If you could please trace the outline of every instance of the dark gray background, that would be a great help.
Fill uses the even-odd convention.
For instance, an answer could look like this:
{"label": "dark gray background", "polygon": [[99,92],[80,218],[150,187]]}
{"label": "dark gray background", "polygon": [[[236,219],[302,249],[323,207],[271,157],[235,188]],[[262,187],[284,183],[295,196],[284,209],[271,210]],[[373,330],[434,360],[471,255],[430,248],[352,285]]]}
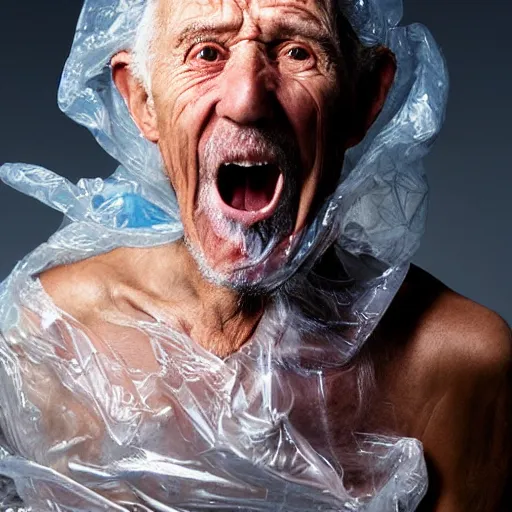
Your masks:
{"label": "dark gray background", "polygon": [[[448,61],[452,84],[447,122],[436,146],[426,162],[431,188],[430,213],[426,235],[415,261],[456,290],[495,310],[512,323],[512,273],[509,266],[512,262],[512,208],[509,196],[512,183],[510,127],[512,108],[512,79],[511,38],[512,2],[504,0],[405,0],[405,22],[423,22],[431,29],[441,46]],[[17,161],[39,164],[75,180],[83,176],[106,176],[116,165],[99,147],[85,129],[76,125],[60,113],[56,105],[56,94],[61,70],[70,47],[81,4],[80,0],[0,0],[0,162]],[[0,278],[4,278],[17,260],[46,239],[60,224],[61,216],[33,200],[0,185]]]}

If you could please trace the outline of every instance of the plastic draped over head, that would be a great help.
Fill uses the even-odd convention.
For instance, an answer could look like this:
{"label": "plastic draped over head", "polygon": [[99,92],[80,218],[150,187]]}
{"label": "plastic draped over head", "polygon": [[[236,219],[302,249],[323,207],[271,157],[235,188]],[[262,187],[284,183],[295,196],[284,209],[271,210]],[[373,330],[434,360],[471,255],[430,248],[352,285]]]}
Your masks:
{"label": "plastic draped over head", "polygon": [[[383,44],[395,51],[399,64],[398,75],[384,111],[362,144],[348,153],[337,190],[311,225],[298,236],[290,238],[286,248],[280,243],[280,252],[287,252],[288,264],[281,267],[278,254],[276,263],[267,251],[261,261],[254,261],[247,271],[252,281],[269,274],[268,266],[273,267],[265,286],[272,287],[284,282],[305,261],[315,259],[322,250],[336,241],[355,255],[369,255],[390,266],[399,265],[409,260],[417,248],[425,220],[425,186],[420,163],[440,125],[443,116],[446,90],[446,74],[435,45],[423,27],[397,28],[402,8],[401,1],[373,1],[353,2],[339,1],[340,8],[356,29],[362,42],[369,45]],[[173,228],[179,226],[179,216],[175,201],[170,201],[169,185],[157,147],[143,138],[128,114],[126,107],[111,79],[111,71],[108,65],[112,55],[122,49],[131,47],[146,5],[146,1],[102,1],[85,2],[72,51],[65,69],[59,93],[59,103],[62,110],[74,120],[90,129],[107,152],[122,164],[123,172],[136,179],[146,197],[169,215]]]}
{"label": "plastic draped over head", "polygon": [[[144,247],[173,242],[183,236],[176,199],[163,170],[157,147],[142,138],[112,80],[109,61],[116,52],[131,47],[146,4],[145,0],[86,0],[59,90],[59,104],[63,111],[94,134],[100,145],[122,165],[109,179],[82,180],[76,185],[40,167],[9,163],[0,168],[1,180],[63,212],[69,222],[48,241],[20,262],[0,288],[1,426],[0,474],[4,474],[3,506],[14,506],[21,501],[39,511],[153,510],[178,511],[198,510],[377,511],[414,510],[426,490],[426,472],[419,442],[411,439],[354,435],[363,428],[356,418],[347,421],[340,440],[334,435],[326,373],[339,375],[337,382],[357,404],[363,363],[357,355],[401,285],[424,228],[427,188],[421,163],[443,122],[448,82],[444,62],[432,37],[422,25],[399,26],[403,8],[400,0],[339,1],[339,6],[365,45],[384,45],[394,51],[398,72],[383,110],[362,142],[347,152],[338,186],[312,223],[288,243],[286,265],[277,265],[271,252],[240,272],[279,290],[249,344],[223,362],[171,326],[125,318],[120,323],[142,334],[161,365],[161,372],[149,374],[125,366],[104,340],[95,338],[78,322],[56,307],[36,276],[47,268],[84,259],[123,246]],[[333,247],[346,281],[333,284],[327,295],[310,270],[327,247]]]}

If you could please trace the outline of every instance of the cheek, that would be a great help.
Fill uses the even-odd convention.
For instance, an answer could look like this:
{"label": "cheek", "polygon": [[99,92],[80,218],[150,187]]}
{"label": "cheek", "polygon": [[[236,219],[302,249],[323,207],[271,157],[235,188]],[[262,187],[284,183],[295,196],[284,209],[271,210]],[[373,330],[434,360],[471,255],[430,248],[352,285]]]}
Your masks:
{"label": "cheek", "polygon": [[295,230],[301,229],[316,212],[326,195],[325,188],[332,188],[325,180],[330,181],[325,173],[329,125],[338,92],[335,82],[332,82],[321,76],[310,79],[290,81],[286,86],[282,87],[280,101],[287,114],[299,144],[302,162],[305,173],[302,182],[298,213],[296,221]]}
{"label": "cheek", "polygon": [[322,163],[317,160],[321,157],[327,126],[327,117],[333,103],[332,99],[336,94],[335,86],[330,84],[324,77],[313,78],[301,80],[297,79],[287,81],[283,81],[279,90],[279,100],[285,111],[299,144],[303,166],[307,170],[312,170]]}
{"label": "cheek", "polygon": [[172,74],[161,71],[155,75],[153,87],[159,135],[158,143],[169,176],[178,198],[182,215],[191,214],[195,197],[197,181],[197,151],[200,135],[211,107],[211,103],[209,91],[212,87],[211,83],[199,78],[191,77],[186,74]]}

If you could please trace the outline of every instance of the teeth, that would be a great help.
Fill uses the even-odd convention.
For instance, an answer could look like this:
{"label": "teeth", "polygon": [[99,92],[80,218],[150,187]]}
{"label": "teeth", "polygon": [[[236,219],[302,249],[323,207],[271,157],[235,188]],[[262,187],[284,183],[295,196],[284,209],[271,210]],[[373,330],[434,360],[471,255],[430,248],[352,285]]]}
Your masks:
{"label": "teeth", "polygon": [[241,167],[245,167],[262,166],[269,165],[269,163],[264,161],[256,161],[258,162],[250,161],[234,161],[232,162],[226,162],[222,165],[236,165]]}

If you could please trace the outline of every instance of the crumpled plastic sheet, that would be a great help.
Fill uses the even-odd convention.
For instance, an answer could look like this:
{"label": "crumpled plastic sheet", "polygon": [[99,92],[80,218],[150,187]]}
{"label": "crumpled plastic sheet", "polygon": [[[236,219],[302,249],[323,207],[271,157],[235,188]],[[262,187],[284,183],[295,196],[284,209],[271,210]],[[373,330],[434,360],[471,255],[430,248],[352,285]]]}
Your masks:
{"label": "crumpled plastic sheet", "polygon": [[[253,276],[258,276],[258,267],[271,265],[268,287],[277,290],[249,344],[225,360],[215,357],[179,331],[158,322],[140,321],[124,316],[112,320],[143,336],[160,365],[158,374],[128,367],[109,349],[108,340],[95,338],[83,325],[58,308],[44,290],[38,277],[42,271],[126,246],[145,247],[175,242],[183,235],[178,209],[155,148],[141,138],[113,84],[107,62],[118,50],[130,47],[145,4],[143,0],[86,0],[59,92],[59,106],[73,119],[89,128],[103,147],[122,164],[110,179],[86,179],[76,185],[38,166],[6,164],[0,168],[2,181],[64,213],[66,221],[60,230],[18,264],[0,287],[0,429],[0,504],[3,509],[43,511],[281,511],[414,511],[427,489],[427,477],[421,444],[416,440],[361,432],[348,414],[340,439],[335,437],[330,403],[333,397],[332,381],[358,404],[359,352],[398,290],[423,231],[427,190],[421,163],[443,122],[448,82],[443,58],[429,32],[419,24],[401,28],[402,6],[400,0],[361,0],[349,3],[347,16],[364,44],[386,44],[397,56],[398,74],[383,112],[363,142],[348,152],[338,188],[313,223],[289,243],[287,265],[272,266],[272,255],[254,263]],[[309,275],[314,261],[333,243],[347,279],[325,290]],[[301,297],[313,311],[319,304],[327,310],[329,321],[304,316]],[[305,300],[301,286],[309,289]]]}

